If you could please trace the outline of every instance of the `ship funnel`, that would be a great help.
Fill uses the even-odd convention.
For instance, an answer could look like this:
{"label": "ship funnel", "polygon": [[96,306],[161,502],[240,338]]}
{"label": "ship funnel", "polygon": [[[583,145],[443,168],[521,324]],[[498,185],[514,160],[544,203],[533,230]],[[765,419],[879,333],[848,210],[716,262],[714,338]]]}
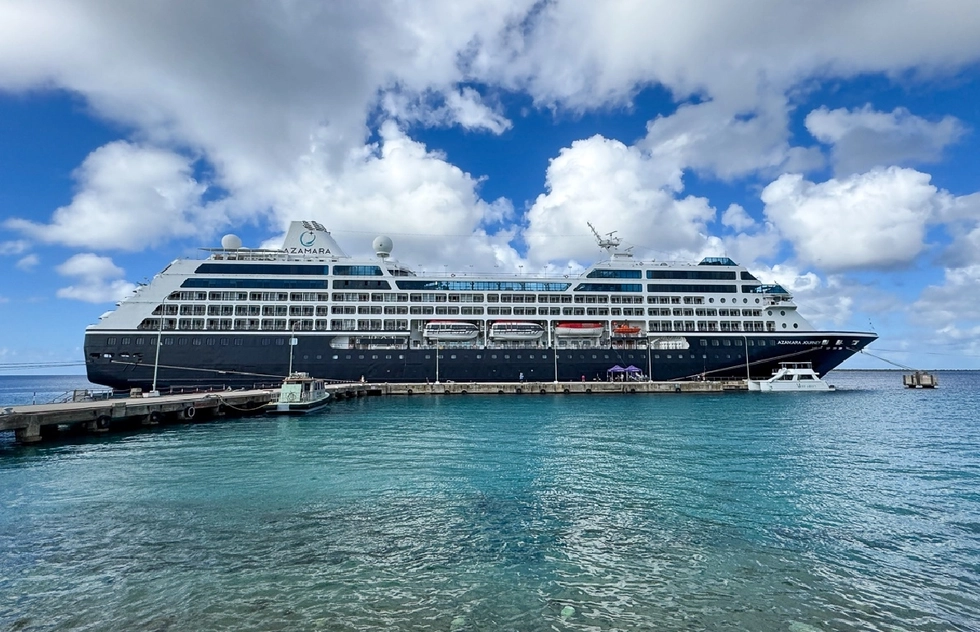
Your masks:
{"label": "ship funnel", "polygon": [[326,256],[340,258],[348,258],[347,254],[343,251],[327,230],[320,223],[313,221],[292,221],[290,225],[283,243],[283,249],[289,254],[306,255],[320,257]]}

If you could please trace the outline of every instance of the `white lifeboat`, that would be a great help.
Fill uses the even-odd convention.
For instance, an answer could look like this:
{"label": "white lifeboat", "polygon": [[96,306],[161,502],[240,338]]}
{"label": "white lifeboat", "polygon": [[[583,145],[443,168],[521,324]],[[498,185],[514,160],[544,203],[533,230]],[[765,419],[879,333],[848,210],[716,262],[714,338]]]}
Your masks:
{"label": "white lifeboat", "polygon": [[596,322],[565,322],[556,324],[555,333],[557,336],[570,337],[600,337],[604,330],[604,324]]}
{"label": "white lifeboat", "polygon": [[443,341],[462,341],[471,340],[477,337],[479,330],[475,324],[469,322],[459,321],[430,321],[425,326],[423,334],[425,338],[432,340]]}
{"label": "white lifeboat", "polygon": [[490,330],[490,338],[494,340],[515,341],[526,341],[539,339],[544,334],[544,327],[537,323],[522,321],[500,321],[492,324]]}

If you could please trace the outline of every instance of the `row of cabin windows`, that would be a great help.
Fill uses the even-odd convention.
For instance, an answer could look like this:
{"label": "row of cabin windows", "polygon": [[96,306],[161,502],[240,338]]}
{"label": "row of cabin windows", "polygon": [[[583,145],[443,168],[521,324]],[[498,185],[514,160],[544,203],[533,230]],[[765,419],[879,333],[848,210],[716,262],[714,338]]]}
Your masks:
{"label": "row of cabin windows", "polygon": [[567,316],[621,316],[741,317],[760,318],[763,311],[754,309],[651,308],[645,309],[641,307],[631,308],[531,307],[489,307],[485,309],[477,306],[371,305],[364,306],[348,305],[316,306],[308,305],[232,305],[166,304],[154,310],[154,315],[175,316],[275,316],[282,317],[291,316],[308,317],[332,314],[421,315],[482,315]]}
{"label": "row of cabin windows", "polygon": [[[164,318],[162,325],[159,319],[145,319],[138,328],[145,331],[160,330],[168,331],[177,330],[247,331],[262,330],[287,331],[325,331],[329,329],[358,330],[407,330],[408,320],[390,319],[352,319],[330,320],[330,327],[326,319],[282,318],[189,318],[174,319]],[[719,332],[751,332],[776,331],[775,322],[751,321],[649,321],[646,328],[651,332],[687,332],[696,331]],[[534,315],[514,313],[501,315]]]}
{"label": "row of cabin windows", "polygon": [[[605,304],[643,304],[644,298],[639,296],[595,294],[591,295],[545,294],[496,294],[416,293],[324,292],[293,292],[193,291],[184,290],[172,292],[167,299],[173,301],[215,301],[232,302],[241,301],[274,302],[389,302],[437,302],[480,303],[484,302],[493,303]],[[705,298],[701,296],[647,296],[645,302],[651,304],[704,304]],[[762,300],[756,296],[753,300],[757,305]],[[749,303],[749,298],[742,298],[742,304]],[[707,301],[714,304],[716,298],[712,297]],[[726,303],[724,296],[719,302]],[[737,299],[732,297],[731,302],[735,303]]]}
{"label": "row of cabin windows", "polygon": [[[114,337],[108,337],[105,342],[105,346],[114,347],[119,343],[123,347],[134,345],[153,345],[156,339],[152,336],[142,337],[144,336],[130,337],[126,336],[118,339]],[[733,339],[711,340],[701,339],[698,344],[703,347],[710,346],[743,346],[743,339]],[[340,325],[334,329],[352,330],[359,324],[366,321],[344,320],[335,320],[330,323]],[[196,344],[204,344],[210,346],[217,344],[229,345],[229,338],[205,338],[196,340]],[[408,325],[407,321],[382,321],[382,328],[390,327],[394,330],[407,330]],[[777,341],[773,339],[753,339],[747,339],[748,346],[777,346]],[[264,338],[260,343],[264,345],[274,344],[279,345],[284,345],[285,338]],[[188,338],[177,338],[177,344],[188,344]],[[174,338],[166,338],[164,344],[174,344]],[[244,339],[236,338],[235,345],[242,345]],[[321,321],[315,321],[314,329],[320,329]],[[823,344],[828,345],[830,340],[824,340]],[[332,359],[339,359],[335,354]],[[541,359],[547,359],[545,355]],[[533,355],[528,357],[533,359]]]}

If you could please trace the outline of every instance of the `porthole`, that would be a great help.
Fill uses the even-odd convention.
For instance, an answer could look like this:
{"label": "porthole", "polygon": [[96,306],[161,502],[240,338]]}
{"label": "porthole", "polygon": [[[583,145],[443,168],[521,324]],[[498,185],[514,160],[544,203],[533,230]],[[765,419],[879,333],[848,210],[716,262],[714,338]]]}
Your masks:
{"label": "porthole", "polygon": [[714,298],[709,298],[709,303],[713,303],[714,302]]}
{"label": "porthole", "polygon": [[725,303],[726,301],[726,299],[725,298],[721,298],[720,301],[721,303]]}
{"label": "porthole", "polygon": [[781,310],[780,312],[781,316],[785,316],[785,310]]}
{"label": "porthole", "polygon": [[743,298],[743,303],[748,303],[748,299],[747,298]]}
{"label": "porthole", "polygon": [[758,298],[756,298],[755,301],[756,304],[760,303],[760,299]]}
{"label": "porthole", "polygon": [[786,329],[787,325],[786,323],[782,323],[782,328]]}
{"label": "porthole", "polygon": [[794,323],[793,326],[794,329],[798,329],[799,326],[798,323]]}

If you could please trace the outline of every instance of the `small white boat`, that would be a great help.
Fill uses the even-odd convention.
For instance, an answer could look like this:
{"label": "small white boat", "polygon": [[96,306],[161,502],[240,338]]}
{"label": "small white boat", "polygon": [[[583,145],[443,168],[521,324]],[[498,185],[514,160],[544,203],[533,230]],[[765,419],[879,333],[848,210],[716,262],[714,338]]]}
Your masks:
{"label": "small white boat", "polygon": [[490,330],[490,338],[494,340],[521,341],[537,340],[544,334],[544,327],[537,323],[522,321],[499,321],[492,324]]}
{"label": "small white boat", "polygon": [[479,330],[475,324],[469,322],[459,321],[430,321],[425,325],[424,332],[424,337],[431,340],[444,341],[462,341],[471,340],[477,337]]}
{"label": "small white boat", "polygon": [[780,363],[780,368],[774,372],[773,376],[766,380],[747,380],[749,391],[773,392],[832,391],[836,388],[823,380],[812,368],[811,362],[800,362],[798,363]]}
{"label": "small white boat", "polygon": [[555,328],[555,335],[563,337],[597,337],[601,336],[604,330],[604,324],[596,322],[561,322]]}
{"label": "small white boat", "polygon": [[277,401],[267,404],[265,412],[269,414],[303,414],[319,410],[328,404],[332,394],[326,388],[325,380],[310,377],[308,373],[302,372],[294,372],[287,377],[281,385]]}

